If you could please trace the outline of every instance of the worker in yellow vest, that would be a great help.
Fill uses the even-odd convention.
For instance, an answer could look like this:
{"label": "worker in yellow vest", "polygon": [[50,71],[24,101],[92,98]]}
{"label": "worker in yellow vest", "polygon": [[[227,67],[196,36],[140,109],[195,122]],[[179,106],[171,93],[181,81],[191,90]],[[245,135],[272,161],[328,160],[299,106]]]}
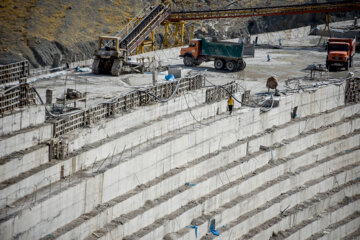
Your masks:
{"label": "worker in yellow vest", "polygon": [[234,102],[234,98],[233,100],[232,96],[229,96],[228,100],[227,101],[228,105],[228,109],[230,116],[232,113],[233,106]]}

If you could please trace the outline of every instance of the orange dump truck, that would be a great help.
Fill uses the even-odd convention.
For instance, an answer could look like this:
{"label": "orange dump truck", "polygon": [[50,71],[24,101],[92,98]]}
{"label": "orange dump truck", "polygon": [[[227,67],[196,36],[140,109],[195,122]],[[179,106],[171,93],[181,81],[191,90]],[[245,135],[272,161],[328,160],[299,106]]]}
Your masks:
{"label": "orange dump truck", "polygon": [[330,38],[328,41],[328,53],[326,62],[326,66],[329,70],[332,66],[341,66],[345,68],[347,70],[352,66],[353,62],[353,57],[355,54],[356,38],[352,39],[334,38]]}

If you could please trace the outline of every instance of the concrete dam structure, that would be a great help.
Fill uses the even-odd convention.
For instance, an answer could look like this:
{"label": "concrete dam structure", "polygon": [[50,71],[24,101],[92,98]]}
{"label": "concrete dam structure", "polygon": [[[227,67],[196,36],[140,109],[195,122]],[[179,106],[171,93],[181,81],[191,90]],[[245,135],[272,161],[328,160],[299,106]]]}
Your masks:
{"label": "concrete dam structure", "polygon": [[[77,239],[172,240],[249,239],[268,240],[291,239],[360,239],[360,68],[358,54],[350,74],[346,72],[327,72],[328,76],[310,77],[303,69],[310,63],[323,61],[326,53],[317,48],[295,47],[301,39],[283,40],[284,49],[257,48],[255,58],[247,60],[247,69],[245,73],[216,72],[211,65],[181,69],[181,76],[172,82],[163,80],[152,85],[151,74],[131,74],[117,77],[98,75],[75,71],[41,80],[30,77],[27,62],[1,66],[1,83],[4,87],[0,98],[0,239]],[[267,93],[264,77],[274,72],[278,73],[280,94]],[[60,96],[64,91],[64,81],[67,89],[73,88],[88,95],[77,95],[78,102]],[[160,56],[176,65],[182,60],[177,57],[179,49],[171,49]],[[227,98],[230,94],[235,100],[234,110],[229,114],[227,107]],[[266,61],[266,55],[271,55],[271,61]],[[309,40],[319,40],[316,35]],[[73,94],[72,90],[63,94]]]}

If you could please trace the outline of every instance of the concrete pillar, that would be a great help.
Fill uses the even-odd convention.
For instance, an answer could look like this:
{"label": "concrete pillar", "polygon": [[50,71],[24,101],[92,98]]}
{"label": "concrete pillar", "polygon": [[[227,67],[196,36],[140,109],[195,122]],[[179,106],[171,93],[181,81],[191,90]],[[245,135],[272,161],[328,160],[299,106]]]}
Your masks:
{"label": "concrete pillar", "polygon": [[46,92],[46,102],[47,106],[49,103],[49,105],[55,103],[55,92],[57,92],[53,89],[47,89]]}
{"label": "concrete pillar", "polygon": [[152,72],[152,75],[153,85],[156,86],[158,79],[158,73],[156,70]]}

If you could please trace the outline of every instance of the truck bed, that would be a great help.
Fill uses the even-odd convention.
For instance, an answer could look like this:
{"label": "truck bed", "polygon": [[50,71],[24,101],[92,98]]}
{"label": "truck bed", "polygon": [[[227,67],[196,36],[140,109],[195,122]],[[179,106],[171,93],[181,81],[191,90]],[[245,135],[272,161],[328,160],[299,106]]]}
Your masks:
{"label": "truck bed", "polygon": [[209,42],[204,39],[202,39],[202,48],[201,46],[202,55],[205,55],[213,57],[218,57],[231,58],[242,59],[243,57],[243,51],[244,47],[243,43],[227,42]]}

